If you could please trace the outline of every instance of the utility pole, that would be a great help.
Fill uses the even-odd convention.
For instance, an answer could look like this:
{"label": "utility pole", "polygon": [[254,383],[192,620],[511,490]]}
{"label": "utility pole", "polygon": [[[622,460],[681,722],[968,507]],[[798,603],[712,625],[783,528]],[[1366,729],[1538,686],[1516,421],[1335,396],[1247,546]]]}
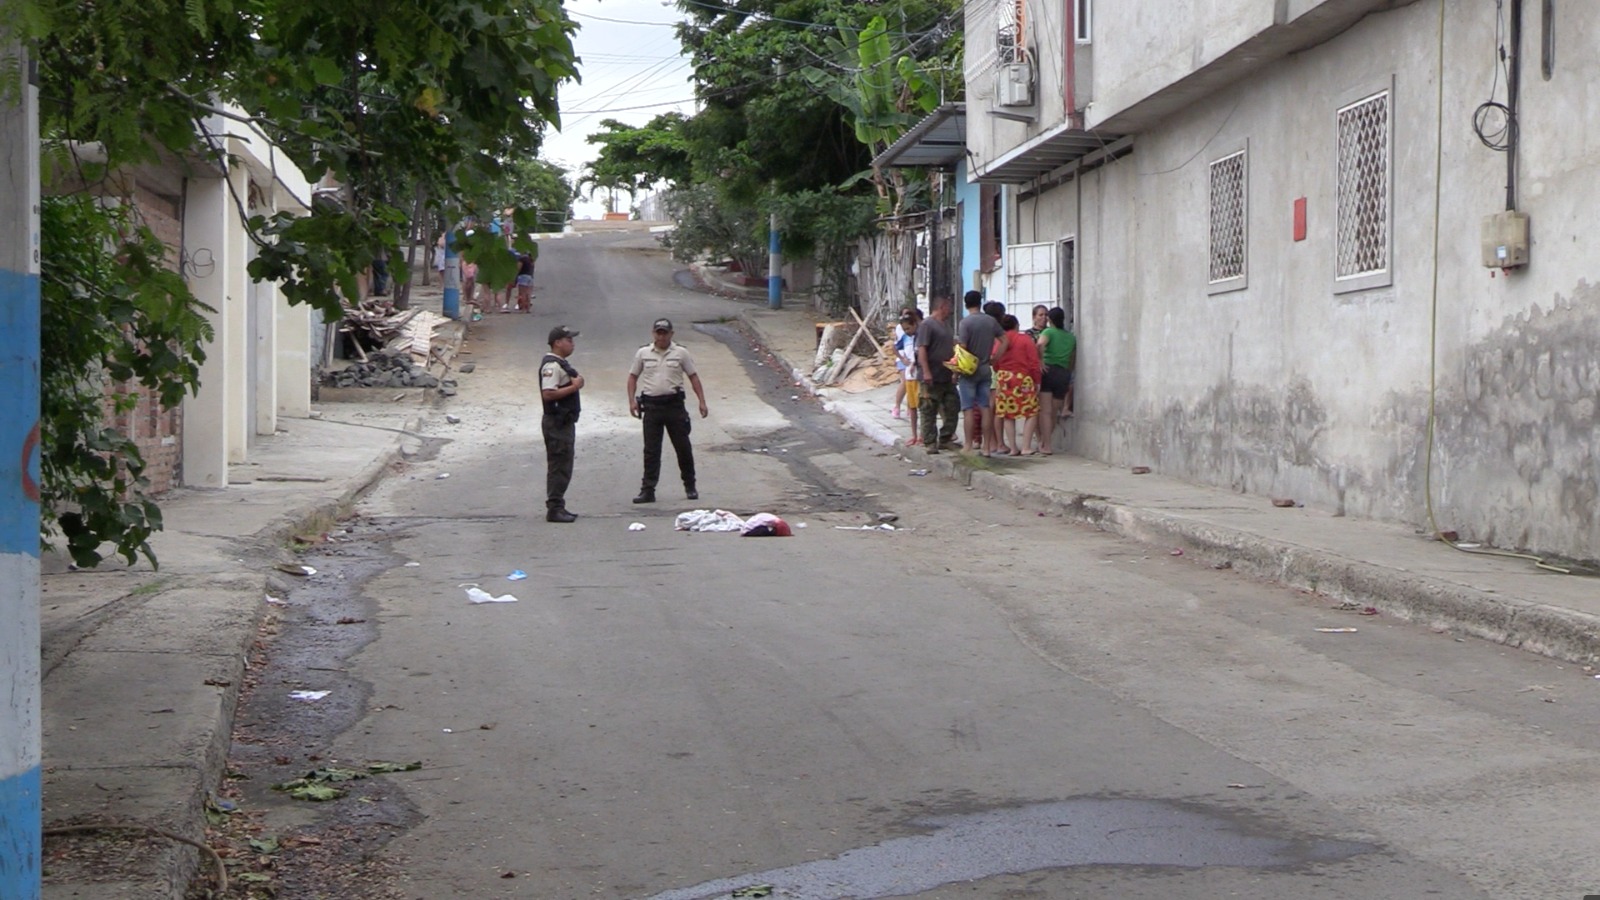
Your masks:
{"label": "utility pole", "polygon": [[442,301],[442,312],[445,317],[452,319],[460,319],[460,288],[461,284],[460,271],[460,259],[454,248],[455,230],[451,229],[444,234],[444,255],[445,265],[442,277],[443,290]]}
{"label": "utility pole", "polygon": [[778,214],[774,212],[769,217],[769,264],[768,287],[768,303],[770,309],[780,309],[782,305],[782,278],[781,271],[782,261]]}
{"label": "utility pole", "polygon": [[37,92],[35,73],[16,44],[0,44],[0,58],[22,59],[17,82],[0,81],[0,237],[0,383],[8,387],[0,393],[0,897],[37,900],[41,892],[41,782],[39,582],[39,427],[40,407],[39,190]]}

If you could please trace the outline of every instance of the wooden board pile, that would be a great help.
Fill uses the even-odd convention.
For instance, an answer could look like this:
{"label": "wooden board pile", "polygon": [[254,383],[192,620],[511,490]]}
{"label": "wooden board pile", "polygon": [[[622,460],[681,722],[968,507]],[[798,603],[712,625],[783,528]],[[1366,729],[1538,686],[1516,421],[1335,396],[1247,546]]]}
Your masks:
{"label": "wooden board pile", "polygon": [[380,349],[390,354],[405,353],[419,360],[425,365],[430,361],[434,331],[451,320],[430,311],[417,309],[397,311],[381,298],[373,298],[353,307],[347,307],[345,316],[339,327],[339,333],[350,335],[357,358],[365,361],[367,350]]}
{"label": "wooden board pile", "polygon": [[[455,383],[450,378],[449,341],[439,340],[438,329],[456,324],[449,319],[427,310],[394,310],[384,298],[372,298],[356,306],[347,306],[343,320],[331,328],[321,375],[323,385],[338,387],[413,387],[453,389]],[[353,359],[342,369],[331,359],[335,343],[345,343]],[[332,340],[336,333],[349,339],[343,342]],[[439,374],[430,371],[437,363]]]}

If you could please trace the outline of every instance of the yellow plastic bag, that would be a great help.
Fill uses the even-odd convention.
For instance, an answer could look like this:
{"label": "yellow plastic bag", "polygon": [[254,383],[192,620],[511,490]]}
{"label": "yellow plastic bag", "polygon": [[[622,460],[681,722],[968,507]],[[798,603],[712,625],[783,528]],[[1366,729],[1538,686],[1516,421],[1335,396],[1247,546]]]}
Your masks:
{"label": "yellow plastic bag", "polygon": [[976,356],[959,344],[956,344],[954,355],[945,365],[959,375],[968,376],[975,374],[979,366],[979,362]]}

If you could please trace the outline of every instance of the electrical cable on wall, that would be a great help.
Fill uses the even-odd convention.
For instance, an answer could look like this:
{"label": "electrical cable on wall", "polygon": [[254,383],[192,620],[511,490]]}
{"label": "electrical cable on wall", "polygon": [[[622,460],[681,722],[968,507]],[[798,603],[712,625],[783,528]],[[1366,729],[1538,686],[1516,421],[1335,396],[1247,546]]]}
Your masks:
{"label": "electrical cable on wall", "polygon": [[1498,100],[1503,72],[1509,86],[1510,76],[1505,34],[1504,0],[1495,0],[1496,18],[1494,60],[1492,66],[1493,76],[1488,100],[1478,106],[1473,115],[1473,130],[1484,145],[1497,152],[1507,152],[1514,142],[1516,125],[1514,113],[1509,104]]}

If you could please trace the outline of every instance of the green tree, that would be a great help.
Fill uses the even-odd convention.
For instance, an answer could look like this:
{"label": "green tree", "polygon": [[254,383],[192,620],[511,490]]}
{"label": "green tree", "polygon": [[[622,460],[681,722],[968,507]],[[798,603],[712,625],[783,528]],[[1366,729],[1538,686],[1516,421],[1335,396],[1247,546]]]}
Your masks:
{"label": "green tree", "polygon": [[[708,220],[723,223],[746,222],[764,241],[767,213],[779,213],[788,252],[813,252],[823,264],[829,303],[844,303],[848,266],[855,239],[873,231],[873,195],[881,198],[881,212],[898,211],[913,194],[895,175],[880,176],[870,170],[870,160],[940,100],[959,97],[960,6],[951,0],[900,0],[892,5],[851,3],[844,0],[748,0],[729,6],[678,0],[689,20],[679,27],[680,41],[692,59],[702,111],[672,129],[673,145],[687,156],[688,183],[707,187],[722,211]],[[619,164],[608,172],[624,175],[645,171],[655,160],[628,152],[601,161]],[[698,218],[694,243],[703,243],[723,230],[704,226],[705,216]],[[739,257],[742,247],[731,242],[710,255]],[[630,149],[636,141],[624,133],[605,145]],[[684,208],[700,210],[710,200],[698,193]],[[682,167],[675,167],[679,187],[684,186]]]}
{"label": "green tree", "polygon": [[41,358],[49,362],[41,368],[41,524],[46,548],[62,537],[75,564],[90,568],[102,562],[101,546],[106,542],[131,565],[141,554],[156,561],[147,539],[161,527],[160,511],[146,494],[145,465],[136,443],[105,419],[106,406],[113,416],[132,413],[138,394],[107,389],[132,382],[155,389],[161,406],[171,407],[198,385],[199,369],[213,331],[180,275],[165,266],[167,248],[124,207],[106,205],[88,196],[45,197],[40,213],[41,245],[52,248],[41,260]]}
{"label": "green tree", "polygon": [[[338,315],[342,296],[357,296],[357,277],[380,251],[394,254],[416,198],[424,198],[428,216],[455,216],[458,198],[489,198],[501,160],[536,156],[545,123],[558,123],[556,87],[576,75],[571,23],[558,0],[400,0],[377,6],[294,0],[0,0],[0,12],[38,65],[43,154],[85,194],[117,194],[112,175],[142,161],[208,159],[225,166],[224,130],[254,131],[272,140],[312,180],[329,173],[345,188],[339,203],[319,203],[303,218],[284,213],[247,219],[259,250],[250,274],[279,282],[289,299]],[[129,221],[92,222],[78,209],[77,227],[41,230],[43,266],[99,260],[94,284],[79,283],[43,308],[45,333],[76,335],[99,353],[81,381],[45,380],[44,407],[53,412],[57,438],[44,446],[44,491],[53,492],[44,531],[64,533],[75,556],[110,540],[121,554],[150,553],[145,538],[160,518],[142,493],[142,461],[83,399],[88,385],[131,377],[153,386],[166,406],[194,388],[206,334],[190,327],[202,310],[179,278],[160,279],[159,257],[140,234]],[[486,268],[506,266],[510,256],[504,246],[483,248]],[[125,502],[87,507],[85,485]],[[22,73],[0,66],[0,90],[16,91]],[[127,319],[130,302],[154,331]],[[149,364],[133,365],[151,337]],[[93,148],[94,163],[68,148]],[[100,465],[110,456],[125,461],[121,469]],[[243,218],[248,198],[234,197]]]}
{"label": "green tree", "polygon": [[651,189],[659,185],[687,184],[692,180],[691,151],[686,133],[687,119],[680,113],[673,112],[657,116],[645,125],[635,128],[613,119],[602,120],[599,131],[587,137],[587,142],[601,146],[598,158],[585,166],[585,171],[578,184],[582,187],[626,190],[632,198],[639,191]]}

